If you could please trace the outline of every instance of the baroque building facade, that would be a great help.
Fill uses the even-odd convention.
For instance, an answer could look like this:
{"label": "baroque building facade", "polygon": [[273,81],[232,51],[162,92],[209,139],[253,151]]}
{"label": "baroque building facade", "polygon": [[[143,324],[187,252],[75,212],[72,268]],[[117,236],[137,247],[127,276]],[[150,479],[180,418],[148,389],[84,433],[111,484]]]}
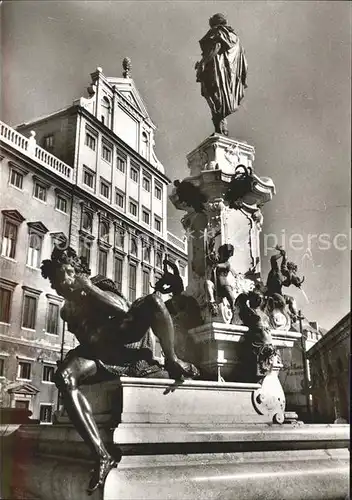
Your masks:
{"label": "baroque building facade", "polygon": [[310,364],[307,358],[307,351],[313,347],[323,336],[326,330],[320,327],[317,322],[308,320],[302,317],[301,326],[295,325],[291,327],[292,330],[301,331],[302,337],[300,341],[296,341],[292,349],[282,349],[281,355],[283,366],[280,371],[279,377],[285,391],[287,406],[288,411],[296,412],[300,418],[306,422],[311,420],[312,416],[312,397],[309,390],[311,377],[310,372]]}
{"label": "baroque building facade", "polygon": [[350,421],[350,351],[351,329],[351,313],[348,313],[334,326],[313,346],[308,350],[307,355],[310,364],[311,380],[312,408],[313,418],[315,422],[328,423]]}
{"label": "baroque building facade", "polygon": [[[130,301],[153,291],[153,286],[162,274],[163,261],[166,256],[178,265],[183,281],[187,284],[187,253],[186,242],[167,231],[167,186],[170,182],[154,151],[154,126],[133,81],[126,70],[123,78],[106,78],[99,67],[93,74],[88,99],[82,98],[63,110],[14,129],[1,122],[2,151],[1,156],[1,222],[0,293],[1,303],[0,332],[1,339],[0,360],[1,406],[27,407],[36,419],[50,423],[57,400],[57,393],[52,378],[56,363],[68,349],[75,345],[75,339],[66,329],[59,315],[61,300],[40,275],[40,261],[49,258],[54,245],[71,245],[90,268],[93,276],[99,274],[114,280],[120,290]],[[160,348],[156,342],[155,356],[160,357]]]}

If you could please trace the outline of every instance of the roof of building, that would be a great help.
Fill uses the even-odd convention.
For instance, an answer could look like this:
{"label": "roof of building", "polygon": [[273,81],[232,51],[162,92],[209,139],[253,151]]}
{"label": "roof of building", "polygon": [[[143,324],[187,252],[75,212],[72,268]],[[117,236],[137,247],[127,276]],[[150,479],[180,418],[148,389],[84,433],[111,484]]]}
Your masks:
{"label": "roof of building", "polygon": [[350,333],[351,312],[349,312],[338,321],[332,328],[323,335],[321,339],[312,346],[307,352],[307,356],[311,357],[315,355],[320,351],[333,345],[341,338],[347,337]]}

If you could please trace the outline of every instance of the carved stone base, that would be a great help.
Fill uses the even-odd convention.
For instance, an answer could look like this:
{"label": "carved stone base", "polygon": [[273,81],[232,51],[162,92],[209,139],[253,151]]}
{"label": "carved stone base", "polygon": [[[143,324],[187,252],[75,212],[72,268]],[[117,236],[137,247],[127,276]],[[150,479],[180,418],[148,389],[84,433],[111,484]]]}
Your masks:
{"label": "carved stone base", "polygon": [[[202,372],[202,377],[211,380],[218,380],[220,374],[225,381],[237,381],[241,380],[255,381],[244,377],[240,377],[242,368],[243,360],[243,354],[242,350],[245,337],[248,328],[243,325],[235,325],[213,322],[188,330],[193,340],[200,360],[200,368]],[[281,348],[292,348],[296,340],[300,339],[301,334],[297,332],[278,330],[271,330],[274,346]],[[252,367],[254,372],[256,367]]]}

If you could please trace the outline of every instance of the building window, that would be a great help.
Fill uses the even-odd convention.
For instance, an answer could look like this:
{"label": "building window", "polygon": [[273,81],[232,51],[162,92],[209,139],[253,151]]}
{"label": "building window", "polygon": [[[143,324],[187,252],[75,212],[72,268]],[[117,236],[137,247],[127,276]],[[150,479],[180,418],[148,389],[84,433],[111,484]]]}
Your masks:
{"label": "building window", "polygon": [[143,295],[148,295],[150,290],[150,274],[148,270],[143,270],[143,282],[142,287],[143,287],[142,291]]}
{"label": "building window", "polygon": [[143,261],[149,263],[150,261],[151,254],[151,250],[150,246],[146,245],[144,245],[143,248]]}
{"label": "building window", "polygon": [[13,223],[8,220],[4,219],[3,235],[2,242],[2,248],[1,255],[10,258],[14,259],[16,254],[17,232],[17,225]]}
{"label": "building window", "polygon": [[91,252],[91,243],[88,239],[84,238],[80,238],[79,245],[79,254],[82,264],[83,264],[89,268],[90,264]]}
{"label": "building window", "polygon": [[131,167],[130,172],[130,177],[134,182],[138,183],[139,173],[138,169],[134,167]]}
{"label": "building window", "polygon": [[103,221],[101,221],[99,227],[99,239],[104,242],[109,243],[109,225],[107,222]]}
{"label": "building window", "polygon": [[53,382],[54,370],[54,366],[48,365],[44,365],[43,368],[43,376],[42,380],[45,382]]}
{"label": "building window", "polygon": [[161,218],[160,220],[159,218],[155,216],[154,221],[154,228],[159,232],[161,232],[162,226]]}
{"label": "building window", "polygon": [[117,190],[116,189],[115,196],[115,202],[119,207],[123,209],[124,207],[124,205],[125,197],[123,193]]}
{"label": "building window", "polygon": [[96,150],[96,138],[91,134],[87,132],[86,131],[85,141],[85,145],[87,146],[94,151]]}
{"label": "building window", "polygon": [[23,187],[23,174],[12,168],[11,170],[10,177],[10,183],[11,185],[20,189],[24,188]]}
{"label": "building window", "polygon": [[125,173],[126,169],[126,160],[121,158],[118,155],[117,160],[117,169],[123,173]]}
{"label": "building window", "polygon": [[98,274],[105,276],[107,275],[107,255],[108,257],[107,251],[103,250],[104,249],[99,249],[98,256]]}
{"label": "building window", "polygon": [[17,378],[27,380],[31,380],[31,363],[23,361],[19,361],[18,365]]}
{"label": "building window", "polygon": [[83,211],[82,216],[82,229],[86,231],[91,233],[92,232],[93,218],[93,214],[89,212],[85,211]]}
{"label": "building window", "polygon": [[67,209],[68,203],[67,198],[66,198],[61,195],[57,194],[56,197],[56,209],[64,213],[67,213]]}
{"label": "building window", "polygon": [[120,292],[122,291],[122,287],[123,267],[123,262],[122,258],[116,257],[115,256],[114,269],[114,280],[116,284],[118,291]]}
{"label": "building window", "polygon": [[29,235],[29,244],[27,260],[27,265],[31,267],[38,268],[40,267],[41,259],[41,254],[43,238],[39,234],[32,232]]}
{"label": "building window", "polygon": [[151,181],[150,178],[144,176],[142,180],[142,185],[143,189],[149,192],[150,192],[151,185]]}
{"label": "building window", "polygon": [[38,182],[35,182],[34,187],[34,192],[33,196],[37,199],[41,201],[46,202],[47,192],[47,188]]}
{"label": "building window", "polygon": [[155,198],[159,199],[160,201],[162,198],[162,187],[160,185],[156,184],[155,186],[154,193]]}
{"label": "building window", "polygon": [[109,163],[111,163],[112,155],[112,149],[107,146],[108,145],[103,144],[102,147],[102,158]]}
{"label": "building window", "polygon": [[114,241],[115,247],[119,248],[123,248],[124,246],[124,231],[118,228],[116,228],[115,231],[115,237]]}
{"label": "building window", "polygon": [[4,371],[5,365],[5,360],[2,358],[0,358],[0,377],[4,377],[5,369]]}
{"label": "building window", "polygon": [[52,409],[52,405],[42,404],[40,406],[40,422],[43,423],[51,423],[52,421],[52,413],[53,415]]}
{"label": "building window", "polygon": [[130,263],[129,268],[129,301],[132,302],[136,299],[136,266]]}
{"label": "building window", "polygon": [[150,225],[150,212],[148,210],[144,209],[142,211],[142,220],[145,224]]}
{"label": "building window", "polygon": [[93,189],[94,189],[95,185],[95,173],[90,170],[86,167],[84,167],[83,172],[83,183],[89,187]]}
{"label": "building window", "polygon": [[24,295],[23,311],[22,320],[22,327],[34,330],[36,325],[37,300],[37,298],[33,296],[29,295]]}
{"label": "building window", "polygon": [[138,253],[138,247],[136,239],[132,237],[130,241],[130,255],[135,256],[137,257]]}
{"label": "building window", "polygon": [[162,265],[163,257],[161,252],[156,252],[155,262],[155,266],[160,269],[162,268]]}
{"label": "building window", "polygon": [[129,211],[133,216],[137,217],[138,213],[138,204],[136,202],[130,201],[129,206]]}
{"label": "building window", "polygon": [[54,148],[54,136],[55,135],[51,134],[46,136],[43,138],[43,148],[50,152],[52,152]]}
{"label": "building window", "polygon": [[101,195],[108,199],[110,198],[110,184],[105,181],[101,180],[100,191]]}
{"label": "building window", "polygon": [[59,305],[54,303],[49,303],[48,306],[47,321],[46,328],[46,332],[52,334],[56,335],[58,334],[59,312]]}
{"label": "building window", "polygon": [[0,287],[0,322],[5,323],[10,323],[10,311],[11,307],[12,291],[6,288]]}
{"label": "building window", "polygon": [[148,135],[147,133],[143,131],[142,133],[141,148],[141,154],[144,158],[148,158],[148,149],[149,143]]}
{"label": "building window", "polygon": [[101,119],[102,123],[108,127],[112,126],[111,125],[111,104],[109,99],[108,99],[105,95],[101,101]]}
{"label": "building window", "polygon": [[55,233],[51,235],[52,243],[52,251],[56,248],[61,249],[59,250],[64,250],[68,248],[68,241],[66,236],[62,233]]}

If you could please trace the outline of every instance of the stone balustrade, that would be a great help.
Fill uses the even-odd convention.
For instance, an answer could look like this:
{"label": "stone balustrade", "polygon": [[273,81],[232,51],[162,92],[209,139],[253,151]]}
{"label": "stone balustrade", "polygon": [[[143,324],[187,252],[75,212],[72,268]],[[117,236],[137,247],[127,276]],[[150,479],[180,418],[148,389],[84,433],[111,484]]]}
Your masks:
{"label": "stone balustrade", "polygon": [[27,138],[6,124],[0,121],[0,141],[13,147],[35,161],[42,166],[52,171],[70,182],[73,182],[73,168],[41,147],[37,145],[35,138],[35,132],[32,130],[30,138]]}
{"label": "stone balustrade", "polygon": [[186,242],[169,232],[167,232],[167,241],[175,246],[179,248],[183,251],[187,251],[186,244]]}

